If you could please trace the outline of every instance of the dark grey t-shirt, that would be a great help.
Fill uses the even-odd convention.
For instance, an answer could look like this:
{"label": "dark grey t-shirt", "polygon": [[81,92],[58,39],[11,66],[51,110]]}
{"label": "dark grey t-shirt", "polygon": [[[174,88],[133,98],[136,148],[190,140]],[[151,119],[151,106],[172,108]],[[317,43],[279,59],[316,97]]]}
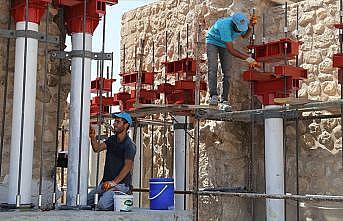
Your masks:
{"label": "dark grey t-shirt", "polygon": [[[136,147],[129,136],[127,135],[123,141],[124,142],[119,142],[116,135],[112,135],[105,142],[107,150],[103,177],[102,182],[114,180],[116,176],[118,176],[124,165],[126,159],[133,161],[136,153]],[[131,185],[132,181],[132,170],[128,174],[120,183],[123,183],[127,185]]]}

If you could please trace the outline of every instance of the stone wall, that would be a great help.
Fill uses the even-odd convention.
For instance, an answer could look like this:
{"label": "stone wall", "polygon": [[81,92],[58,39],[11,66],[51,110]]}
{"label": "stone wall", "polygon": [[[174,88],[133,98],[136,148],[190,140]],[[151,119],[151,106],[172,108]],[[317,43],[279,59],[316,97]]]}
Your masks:
{"label": "stone wall", "polygon": [[[69,62],[63,61],[60,67],[60,61],[56,59],[48,59],[47,82],[47,86],[44,92],[45,54],[45,44],[40,42],[38,53],[38,64],[36,104],[35,135],[33,169],[33,181],[32,188],[34,197],[38,195],[39,174],[40,162],[40,148],[43,147],[43,195],[43,205],[51,200],[52,185],[54,170],[54,160],[56,144],[56,129],[58,94],[58,87],[59,79],[61,79],[61,95],[60,100],[61,108],[60,119],[64,119],[64,114],[67,104],[66,99],[70,90],[70,77]],[[0,91],[1,96],[0,101],[0,116],[2,116],[2,110],[4,103],[3,97],[6,74],[6,59],[9,58],[7,100],[4,137],[4,142],[2,170],[1,179],[6,184],[9,171],[9,160],[11,135],[12,113],[13,85],[15,44],[15,40],[11,40],[9,54],[7,54],[7,39],[1,38],[0,41]],[[63,26],[61,26],[58,11],[50,6],[49,15],[49,20],[48,31],[49,35],[60,36],[60,29],[65,33]],[[8,0],[0,0],[0,28],[8,29],[9,15],[8,4]],[[45,115],[43,144],[41,145],[42,105],[45,104]],[[45,33],[46,15],[44,15],[39,26],[39,31]],[[59,50],[59,45],[48,45],[48,50]],[[11,24],[11,29],[15,29],[13,18]],[[1,202],[7,201],[6,196],[3,200],[1,196]],[[36,203],[36,197],[32,201]],[[64,36],[62,40],[64,43]],[[63,45],[62,51],[65,46]]]}

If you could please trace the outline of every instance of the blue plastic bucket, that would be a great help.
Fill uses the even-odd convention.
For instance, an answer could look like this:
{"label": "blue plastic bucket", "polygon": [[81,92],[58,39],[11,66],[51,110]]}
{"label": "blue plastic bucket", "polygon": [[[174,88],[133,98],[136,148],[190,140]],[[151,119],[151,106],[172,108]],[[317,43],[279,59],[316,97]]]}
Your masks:
{"label": "blue plastic bucket", "polygon": [[150,181],[150,189],[149,193],[150,207],[151,210],[170,210],[174,209],[174,179],[172,178],[151,178]]}

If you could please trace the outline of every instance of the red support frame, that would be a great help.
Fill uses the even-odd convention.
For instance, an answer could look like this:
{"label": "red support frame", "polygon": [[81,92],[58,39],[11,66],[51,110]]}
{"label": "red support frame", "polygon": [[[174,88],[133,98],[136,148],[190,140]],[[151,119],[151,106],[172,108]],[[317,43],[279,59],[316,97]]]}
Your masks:
{"label": "red support frame", "polygon": [[307,70],[303,68],[299,67],[296,67],[288,65],[284,65],[282,66],[275,66],[274,68],[274,72],[278,77],[282,77],[285,76],[292,77],[293,79],[304,80],[302,79],[307,79]]}
{"label": "red support frame", "polygon": [[[119,105],[119,101],[113,99],[115,98],[111,97],[106,97],[102,96],[102,104],[104,106],[114,106]],[[95,96],[97,97],[93,97],[91,103],[92,105],[96,105],[100,106],[100,98],[101,96]]]}
{"label": "red support frame", "polygon": [[261,72],[254,70],[243,71],[243,80],[246,81],[267,81],[272,80],[276,78],[274,74],[270,72]]}
{"label": "red support frame", "polygon": [[[28,21],[31,22],[39,24],[41,19],[45,12],[49,3],[51,3],[51,0],[29,0],[28,7]],[[11,12],[15,22],[25,21],[25,0],[12,0],[12,5]]]}
{"label": "red support frame", "polygon": [[[138,71],[136,71],[132,72],[119,74],[122,76],[122,85],[125,86],[134,86],[137,84],[138,76]],[[152,72],[142,71],[141,84],[144,85],[152,85],[154,82],[154,72]]]}
{"label": "red support frame", "polygon": [[196,60],[192,58],[185,58],[180,60],[168,62],[162,62],[162,64],[166,66],[166,74],[181,74],[185,73],[187,78],[188,77],[191,76],[195,76],[196,72]]}
{"label": "red support frame", "polygon": [[[257,62],[276,62],[281,61],[287,59],[287,60],[294,59],[296,55],[300,54],[299,53],[300,41],[288,38],[284,38],[277,41],[271,42],[260,45],[253,45],[249,46],[250,49],[254,49],[255,50],[255,54],[254,58],[255,58]],[[286,45],[287,43],[287,47],[286,49]]]}
{"label": "red support frame", "polygon": [[115,79],[107,79],[98,77],[98,78],[94,79],[96,80],[91,81],[91,92],[94,93],[100,93],[100,86],[101,80],[103,85],[102,92],[104,93],[111,92],[112,90],[112,85],[114,81],[115,83]]}

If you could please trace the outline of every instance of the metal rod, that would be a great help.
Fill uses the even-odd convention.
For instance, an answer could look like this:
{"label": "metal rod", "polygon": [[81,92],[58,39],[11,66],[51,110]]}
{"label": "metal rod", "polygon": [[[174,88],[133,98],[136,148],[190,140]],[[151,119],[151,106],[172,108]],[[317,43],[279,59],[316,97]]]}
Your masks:
{"label": "metal rod", "polygon": [[[154,177],[154,145],[154,125],[151,125],[151,157],[151,178]],[[153,61],[152,67],[152,71],[155,76],[155,43],[153,39],[152,41],[152,63]],[[153,121],[153,113],[151,116],[151,120]],[[154,91],[154,84],[153,82],[152,88]]]}
{"label": "metal rod", "polygon": [[23,81],[22,86],[23,90],[22,94],[21,111],[21,122],[20,143],[19,161],[18,176],[18,183],[16,203],[16,207],[20,207],[20,196],[21,182],[22,162],[23,142],[24,122],[25,118],[24,113],[25,102],[26,96],[26,81],[27,67],[26,69],[27,61],[27,35],[29,14],[28,6],[29,2],[28,0],[25,0],[25,27],[24,48],[24,58],[23,77]]}
{"label": "metal rod", "polygon": [[[342,157],[341,162],[343,168],[343,105],[342,103],[340,108],[341,110],[341,133],[342,143],[341,147]],[[341,0],[339,1],[340,15],[340,22],[342,25],[343,21],[343,0]],[[339,29],[340,35],[339,40],[340,38],[340,53],[342,53],[343,51],[343,29]],[[340,70],[342,73],[340,76],[341,88],[341,99],[343,99],[343,72],[343,68],[340,68]]]}
{"label": "metal rod", "polygon": [[139,105],[140,101],[140,93],[142,85],[142,81],[143,73],[142,74],[143,68],[143,59],[144,53],[145,39],[140,39],[140,51],[138,57],[139,55],[139,69],[137,75],[137,81],[135,95],[135,102],[136,108]]}
{"label": "metal rod", "polygon": [[[63,125],[61,131],[62,132],[61,137],[61,151],[64,151],[65,137],[65,129]],[[61,186],[63,189],[64,185],[64,167],[61,167]],[[64,201],[64,193],[62,190],[62,194],[61,203],[65,202]]]}
{"label": "metal rod", "polygon": [[238,197],[245,198],[249,198],[266,199],[264,198],[273,199],[280,199],[306,201],[324,201],[339,202],[343,202],[343,196],[327,195],[313,195],[309,194],[305,195],[295,195],[287,193],[288,194],[272,194],[258,193],[236,192],[227,192],[207,191],[203,191],[201,190],[197,192],[200,195],[204,195],[211,196],[209,195],[217,196]]}
{"label": "metal rod", "polygon": [[[184,171],[184,189],[182,190],[186,191],[187,187],[187,175],[188,177],[187,171],[187,167],[188,163],[187,158],[188,155],[187,152],[188,151],[187,146],[188,146],[187,143],[188,142],[187,135],[188,134],[187,125],[184,130],[185,130],[185,135],[184,139],[185,145],[185,149],[184,160],[185,164]],[[184,210],[186,210],[187,206],[186,207],[187,198],[185,194],[184,197]],[[188,125],[188,118],[189,117],[185,116],[185,124]],[[175,174],[175,171],[174,172]]]}
{"label": "metal rod", "polygon": [[88,0],[84,0],[83,15],[83,28],[82,26],[83,34],[83,41],[82,45],[83,49],[82,54],[82,67],[81,86],[81,93],[80,100],[81,98],[80,109],[80,121],[79,128],[80,126],[79,139],[79,146],[78,151],[79,149],[78,156],[78,169],[77,188],[77,194],[76,205],[80,204],[79,203],[80,195],[80,185],[81,165],[81,160],[82,140],[82,133],[83,129],[82,127],[83,109],[83,105],[84,87],[84,83],[85,63],[85,41],[86,21],[87,1]]}
{"label": "metal rod", "polygon": [[[42,184],[43,178],[42,180],[43,174],[43,142],[45,122],[45,102],[42,102],[42,108],[41,129],[40,148],[40,160],[39,179],[39,199],[41,199],[42,195]],[[49,43],[45,42],[45,46],[44,50],[45,50],[44,70],[44,77],[43,88],[44,98],[46,94],[46,86],[48,67],[48,44]],[[45,36],[47,40],[48,34],[49,12],[49,8],[50,4],[49,3],[46,11],[45,28]],[[39,208],[41,208],[41,200],[39,200],[38,207]]]}
{"label": "metal rod", "polygon": [[[300,187],[299,180],[299,159],[300,155],[299,136],[299,117],[297,117],[295,122],[296,128],[296,136],[295,140],[296,146],[296,194],[299,195],[299,185]],[[299,5],[297,1],[296,14],[296,39],[299,40]],[[298,221],[300,220],[300,207],[299,200],[297,200],[296,219]],[[299,55],[297,55],[296,58],[296,67],[300,66],[299,65]],[[296,96],[298,99],[298,91],[296,91]]]}
{"label": "metal rod", "polygon": [[333,108],[337,107],[337,108],[341,105],[343,105],[343,99],[336,99],[338,100],[328,101],[315,102],[303,104],[296,107],[292,106],[282,106],[269,109],[270,110],[262,109],[247,110],[228,112],[223,112],[209,113],[207,112],[203,114],[198,114],[196,117],[200,119],[217,120],[233,120],[238,119],[249,118],[251,114],[256,116],[261,115],[273,113],[279,113],[283,111],[295,111],[302,112],[319,110],[323,110],[327,108]]}
{"label": "metal rod", "polygon": [[[196,193],[193,197],[193,217],[194,217],[196,221],[199,220],[199,195],[197,194],[199,189],[199,172],[200,150],[200,121],[197,119],[195,124],[194,133],[195,140],[194,145],[195,143],[194,152],[194,179],[193,181],[194,189]],[[196,46],[195,50],[196,68],[196,77],[195,98],[195,104],[199,106],[200,100],[200,68],[199,63],[200,43],[199,45],[200,39],[200,35],[201,25],[199,24],[196,28],[196,35],[195,40]]]}
{"label": "metal rod", "polygon": [[[248,189],[249,191],[253,191],[254,187],[253,182],[253,177],[254,164],[253,160],[254,152],[253,154],[254,148],[254,143],[255,127],[255,123],[254,116],[251,116],[250,133],[250,146],[248,149]],[[250,109],[255,109],[254,100],[254,87],[255,83],[254,82],[250,82]],[[252,47],[255,43],[255,37],[256,39],[255,32],[255,26],[253,23],[252,30],[252,34],[250,38],[250,44]],[[253,200],[252,199],[251,204],[252,219],[255,220],[255,213],[254,209],[255,201]],[[251,56],[255,58],[255,50],[251,48]],[[254,7],[252,10],[252,16],[255,16],[256,12]]]}
{"label": "metal rod", "polygon": [[[2,118],[1,130],[0,141],[0,176],[2,176],[2,166],[3,154],[4,136],[5,130],[6,114],[7,102],[7,98],[8,90],[7,92],[8,86],[9,64],[10,46],[10,38],[7,39],[6,53],[7,57],[6,55],[5,71],[6,70],[5,74],[4,85],[3,99]],[[11,14],[12,0],[9,0],[8,3],[8,12],[9,14],[8,18],[8,22],[7,29],[9,30],[11,26],[11,18],[12,18]]]}
{"label": "metal rod", "polygon": [[[139,146],[140,150],[140,154],[139,159],[140,157],[139,174],[139,188],[142,188],[142,161],[143,157],[142,153],[143,147],[142,149],[143,144],[142,139],[142,127],[139,127],[139,142],[140,142]],[[142,196],[140,192],[139,195],[139,209],[141,206]]]}
{"label": "metal rod", "polygon": [[[166,166],[165,157],[166,157],[165,153],[167,148],[166,131],[166,121],[167,115],[168,114],[164,113],[163,118],[163,134],[162,159],[163,168],[162,171],[163,177],[166,177]],[[166,31],[165,34],[165,61],[166,65],[165,66],[164,82],[166,85],[167,81],[167,70],[168,52],[168,31]],[[167,104],[167,97],[165,92],[164,95],[164,104]]]}

